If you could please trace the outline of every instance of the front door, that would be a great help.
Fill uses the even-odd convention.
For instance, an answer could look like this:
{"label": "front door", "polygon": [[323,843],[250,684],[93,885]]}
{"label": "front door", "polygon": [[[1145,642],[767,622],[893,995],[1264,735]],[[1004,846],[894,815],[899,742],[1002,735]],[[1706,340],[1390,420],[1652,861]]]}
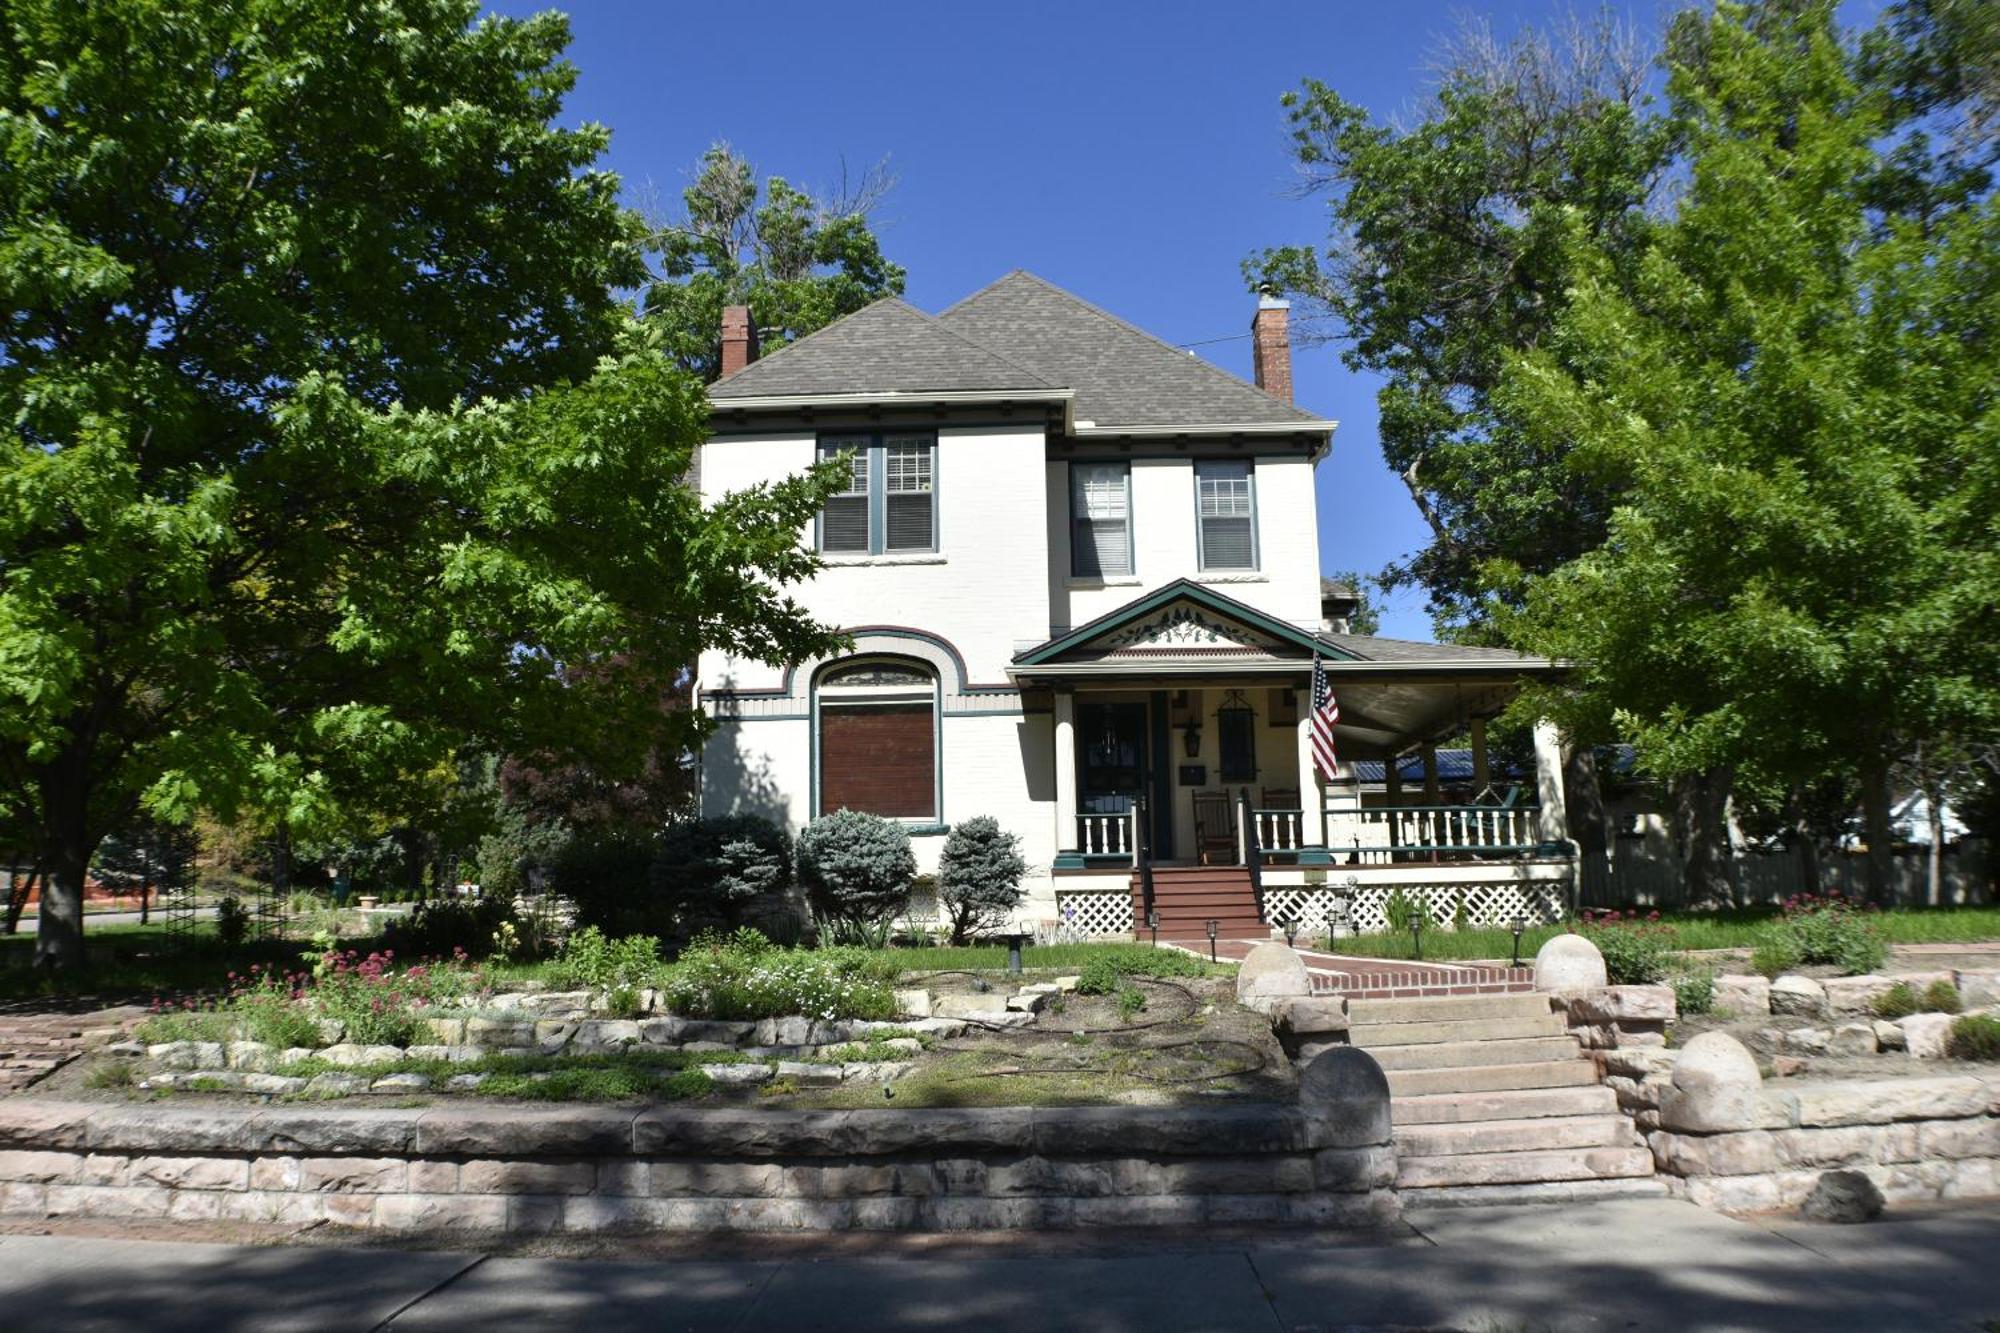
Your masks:
{"label": "front door", "polygon": [[[1076,712],[1078,789],[1079,812],[1087,814],[1122,814],[1130,811],[1136,798],[1157,786],[1154,748],[1149,742],[1147,705],[1143,703],[1099,703],[1079,701]],[[1153,797],[1155,856],[1171,846],[1168,803]]]}

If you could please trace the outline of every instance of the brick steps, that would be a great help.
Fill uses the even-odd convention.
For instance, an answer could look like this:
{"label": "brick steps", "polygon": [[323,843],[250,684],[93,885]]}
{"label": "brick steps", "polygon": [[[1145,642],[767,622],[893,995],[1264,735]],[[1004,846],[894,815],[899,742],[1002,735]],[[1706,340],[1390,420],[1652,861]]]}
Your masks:
{"label": "brick steps", "polygon": [[[1218,938],[1264,938],[1270,931],[1260,914],[1247,869],[1238,865],[1213,867],[1155,867],[1153,871],[1154,905],[1161,937],[1184,940],[1206,940],[1207,921],[1216,921]],[[1135,928],[1142,932],[1148,929],[1142,879],[1135,873],[1130,880]]]}

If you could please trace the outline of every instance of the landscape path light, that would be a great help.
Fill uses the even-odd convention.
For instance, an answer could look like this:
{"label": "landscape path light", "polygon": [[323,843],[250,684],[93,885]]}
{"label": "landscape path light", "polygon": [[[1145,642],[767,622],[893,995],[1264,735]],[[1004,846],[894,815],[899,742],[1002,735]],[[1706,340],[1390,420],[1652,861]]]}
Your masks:
{"label": "landscape path light", "polygon": [[1215,919],[1208,919],[1205,923],[1207,936],[1210,946],[1212,963],[1217,961],[1217,940],[1219,928],[1219,921]]}

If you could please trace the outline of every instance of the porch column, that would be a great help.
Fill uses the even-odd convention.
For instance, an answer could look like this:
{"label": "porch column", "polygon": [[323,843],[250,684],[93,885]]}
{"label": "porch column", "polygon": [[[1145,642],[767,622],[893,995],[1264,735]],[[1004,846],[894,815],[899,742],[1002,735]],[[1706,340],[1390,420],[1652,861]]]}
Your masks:
{"label": "porch column", "polygon": [[1393,808],[1402,805],[1402,782],[1400,772],[1400,754],[1392,752],[1386,757],[1384,778],[1386,803]]}
{"label": "porch column", "polygon": [[1296,725],[1296,746],[1302,816],[1300,839],[1302,847],[1323,848],[1328,846],[1326,810],[1329,794],[1315,763],[1312,741],[1312,722],[1309,690],[1301,689],[1298,694],[1300,700],[1298,721]]}
{"label": "porch column", "polygon": [[1076,753],[1073,692],[1059,689],[1053,696],[1054,724],[1056,811],[1055,843],[1058,869],[1068,866],[1082,867],[1082,860],[1078,854]]}
{"label": "porch column", "polygon": [[1540,719],[1534,724],[1533,737],[1539,810],[1538,835],[1543,842],[1557,842],[1568,838],[1563,782],[1562,739],[1559,729],[1548,719]]}
{"label": "porch column", "polygon": [[1433,806],[1441,804],[1441,791],[1435,741],[1426,740],[1421,743],[1420,750],[1423,768],[1425,804]]}
{"label": "porch column", "polygon": [[1490,786],[1489,769],[1486,742],[1486,718],[1474,715],[1469,722],[1472,770],[1475,793],[1483,793]]}

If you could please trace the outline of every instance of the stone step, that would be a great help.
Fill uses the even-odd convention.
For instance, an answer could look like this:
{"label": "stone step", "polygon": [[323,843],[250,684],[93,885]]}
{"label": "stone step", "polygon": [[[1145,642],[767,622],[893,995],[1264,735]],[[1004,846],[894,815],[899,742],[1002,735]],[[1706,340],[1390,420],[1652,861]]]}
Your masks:
{"label": "stone step", "polygon": [[1470,1092],[1460,1092],[1396,1097],[1392,1103],[1392,1123],[1398,1127],[1551,1117],[1586,1116],[1619,1112],[1615,1090],[1599,1085]]}
{"label": "stone step", "polygon": [[1500,1040],[1454,1041],[1409,1045],[1369,1046],[1368,1052],[1385,1071],[1442,1069],[1455,1067],[1529,1064],[1576,1058],[1582,1050],[1574,1037],[1564,1035]]}
{"label": "stone step", "polygon": [[1638,1197],[1665,1197],[1672,1193],[1666,1179],[1657,1176],[1541,1182],[1519,1184],[1430,1187],[1412,1189],[1402,1195],[1407,1212],[1419,1212],[1425,1208],[1483,1207],[1582,1202]]}
{"label": "stone step", "polygon": [[1639,1147],[1595,1147],[1530,1151],[1498,1152],[1425,1157],[1407,1156],[1399,1157],[1397,1183],[1399,1189],[1533,1183],[1572,1180],[1649,1177],[1655,1167],[1650,1149]]}
{"label": "stone step", "polygon": [[1592,1062],[1578,1058],[1528,1063],[1385,1070],[1393,1098],[1443,1093],[1465,1093],[1534,1088],[1550,1088],[1594,1085],[1598,1079]]}
{"label": "stone step", "polygon": [[[1358,999],[1350,1002],[1350,1023],[1356,1027],[1375,1024],[1477,1020],[1533,1016],[1552,1013],[1546,994],[1494,994],[1453,997],[1388,999]],[[1382,960],[1382,970],[1395,970],[1400,965],[1392,960]],[[1440,982],[1449,980],[1448,974],[1439,973]]]}
{"label": "stone step", "polygon": [[1388,1046],[1563,1036],[1568,1031],[1566,1019],[1552,1011],[1534,1015],[1427,1022],[1376,1023],[1352,1028],[1353,1044],[1370,1048]]}
{"label": "stone step", "polygon": [[1579,1148],[1635,1146],[1632,1122],[1620,1113],[1597,1115],[1396,1126],[1394,1136],[1399,1156],[1424,1157]]}

